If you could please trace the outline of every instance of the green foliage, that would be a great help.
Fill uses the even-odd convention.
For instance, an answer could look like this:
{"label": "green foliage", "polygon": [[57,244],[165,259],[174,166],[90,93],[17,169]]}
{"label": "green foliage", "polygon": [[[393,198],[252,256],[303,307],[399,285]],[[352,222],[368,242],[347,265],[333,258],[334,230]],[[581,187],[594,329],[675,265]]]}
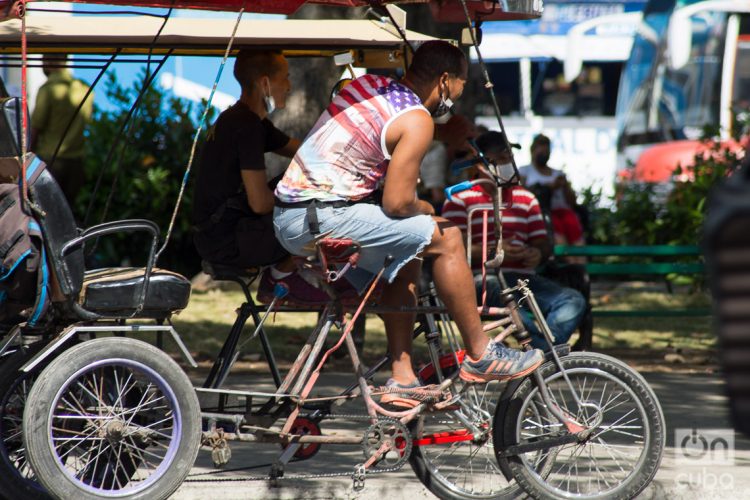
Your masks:
{"label": "green foliage", "polygon": [[[161,228],[163,242],[179,192],[199,118],[204,108],[194,110],[192,103],[179,99],[168,97],[159,89],[152,87],[145,94],[125,133],[120,137],[118,133],[143,81],[143,73],[133,88],[122,88],[111,74],[105,85],[105,93],[112,109],[96,109],[88,131],[86,166],[88,188],[77,199],[75,214],[82,221],[93,195],[93,209],[85,224],[89,226],[105,221],[139,218],[153,220]],[[190,219],[192,204],[192,185],[188,183],[169,244],[158,262],[159,266],[180,272],[190,276],[199,269],[199,259],[193,247]],[[129,235],[104,238],[97,246],[95,256],[98,265],[121,264],[125,262],[142,262],[148,253],[145,239]],[[98,192],[94,193],[94,185],[101,172],[102,178]],[[115,141],[117,145],[109,163],[107,158]],[[213,118],[209,112],[208,123]]]}
{"label": "green foliage", "polygon": [[[601,193],[587,189],[582,192],[582,203],[589,212],[589,242],[593,244],[624,245],[653,245],[657,244],[694,245],[700,242],[702,225],[705,215],[707,196],[714,185],[734,172],[740,163],[737,153],[724,146],[716,139],[718,132],[707,127],[704,133],[705,151],[696,155],[691,166],[676,166],[671,184],[641,184],[632,182],[619,185],[614,200],[602,200]],[[739,123],[735,130],[747,130],[750,119],[743,125]]]}

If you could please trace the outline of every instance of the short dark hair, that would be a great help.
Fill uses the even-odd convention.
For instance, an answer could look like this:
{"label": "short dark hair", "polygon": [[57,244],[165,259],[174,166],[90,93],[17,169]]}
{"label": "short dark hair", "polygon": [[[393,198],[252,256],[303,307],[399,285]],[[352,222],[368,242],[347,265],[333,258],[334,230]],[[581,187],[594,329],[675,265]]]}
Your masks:
{"label": "short dark hair", "polygon": [[432,82],[445,72],[457,76],[464,75],[468,67],[466,56],[462,50],[455,46],[443,40],[432,40],[421,44],[414,54],[409,71],[415,78],[424,82]]}
{"label": "short dark hair", "polygon": [[233,74],[235,78],[243,89],[250,89],[254,83],[264,76],[270,76],[280,69],[278,64],[279,56],[284,56],[280,50],[241,50],[236,57]]}
{"label": "short dark hair", "polygon": [[533,137],[533,139],[531,145],[531,149],[532,149],[538,145],[542,145],[543,144],[549,146],[551,146],[551,142],[550,138],[545,135],[540,133]]}
{"label": "short dark hair", "polygon": [[481,135],[476,139],[476,143],[480,150],[485,153],[491,152],[502,153],[510,151],[509,146],[517,149],[521,147],[518,144],[512,143],[506,140],[502,133],[497,131],[488,131]]}

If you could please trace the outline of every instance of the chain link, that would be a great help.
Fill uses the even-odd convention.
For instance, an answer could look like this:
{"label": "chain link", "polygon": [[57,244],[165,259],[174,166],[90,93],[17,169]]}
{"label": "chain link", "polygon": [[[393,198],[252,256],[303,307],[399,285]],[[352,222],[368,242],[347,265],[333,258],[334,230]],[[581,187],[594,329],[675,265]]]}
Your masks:
{"label": "chain link", "polygon": [[[314,479],[344,477],[348,477],[354,479],[355,485],[360,484],[359,472],[360,474],[362,464],[358,462],[353,471],[329,473],[283,475],[279,477],[273,478],[269,475],[259,476],[249,476],[238,478],[211,478],[201,479],[189,476],[184,482],[189,483],[230,482],[257,481],[286,480]],[[358,414],[329,414],[321,417],[321,420],[348,419],[351,420],[370,420],[372,417],[368,415]],[[272,467],[272,463],[256,466],[252,466],[248,468],[238,468],[230,471],[226,470],[219,470],[198,474],[195,476],[208,476],[237,471],[237,472],[251,468]],[[389,468],[374,468],[365,470],[366,475],[394,472],[401,469],[403,465]],[[390,417],[378,416],[377,419],[380,422],[397,422],[399,421]],[[293,460],[290,463],[300,462],[304,460]]]}

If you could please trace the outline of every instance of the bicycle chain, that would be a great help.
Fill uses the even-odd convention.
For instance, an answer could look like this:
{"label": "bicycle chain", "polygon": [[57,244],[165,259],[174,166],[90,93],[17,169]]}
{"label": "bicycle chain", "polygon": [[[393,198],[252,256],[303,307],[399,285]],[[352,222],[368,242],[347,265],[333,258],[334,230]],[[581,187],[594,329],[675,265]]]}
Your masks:
{"label": "bicycle chain", "polygon": [[[184,482],[202,483],[211,482],[231,482],[254,481],[289,480],[330,478],[341,477],[346,477],[353,478],[360,470],[362,463],[355,465],[355,472],[343,472],[329,473],[284,475],[274,478],[270,475],[260,476],[249,476],[238,478],[226,478],[200,479],[188,476]],[[331,414],[320,417],[321,420],[348,419],[355,420],[369,420],[373,418],[368,415],[356,414]],[[373,468],[364,470],[366,475],[395,472],[403,468],[403,464],[396,467],[386,468]],[[378,416],[378,422],[398,422],[398,420],[390,417]],[[199,474],[200,475],[211,475],[231,472],[227,470],[218,470]],[[271,463],[259,466],[254,466],[251,468],[272,467],[274,463]],[[232,469],[238,472],[245,469],[244,468]],[[292,460],[290,463],[298,462],[303,460]]]}

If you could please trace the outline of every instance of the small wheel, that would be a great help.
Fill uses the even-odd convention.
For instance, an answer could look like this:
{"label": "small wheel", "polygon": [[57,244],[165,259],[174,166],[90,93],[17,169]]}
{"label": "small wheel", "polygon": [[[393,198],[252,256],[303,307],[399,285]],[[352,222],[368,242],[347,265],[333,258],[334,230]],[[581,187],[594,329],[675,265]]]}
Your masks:
{"label": "small wheel", "polygon": [[[295,419],[290,430],[290,434],[299,435],[313,435],[317,436],[321,435],[321,431],[319,425],[312,420],[304,417],[299,417]],[[294,454],[294,458],[301,460],[305,460],[311,458],[317,454],[321,447],[320,443],[302,443]],[[282,448],[286,448],[286,446],[282,446]]]}
{"label": "small wheel", "polygon": [[[577,402],[562,374],[553,363],[547,363],[539,369],[546,382],[552,400],[562,411],[593,431],[585,440],[540,451],[531,452],[508,458],[498,457],[499,461],[508,465],[520,486],[533,498],[626,499],[635,497],[651,482],[659,466],[665,444],[665,424],[661,408],[655,395],[644,379],[627,365],[611,357],[596,353],[579,352],[560,358],[581,403]],[[495,448],[498,452],[510,445],[566,435],[567,431],[549,411],[532,379],[527,379],[516,390],[504,415],[497,414],[495,425]]]}
{"label": "small wheel", "polygon": [[18,372],[20,368],[45,345],[43,341],[27,347],[22,348],[3,360],[0,370],[0,491],[4,498],[23,498],[27,500],[45,500],[51,498],[37,480],[34,472],[27,460],[23,439],[22,417],[28,394],[37,375],[36,371],[29,373]]}
{"label": "small wheel", "polygon": [[492,425],[495,406],[504,386],[498,381],[485,384],[472,384],[464,387],[461,398],[469,407],[469,416],[475,425],[486,431],[480,436],[473,436],[464,423],[456,417],[456,411],[450,411],[426,413],[412,426],[413,446],[410,463],[417,477],[433,494],[442,499],[479,499],[508,500],[518,498],[521,494],[520,488],[510,482],[498,466],[492,443]]}
{"label": "small wheel", "polygon": [[40,481],[52,495],[61,498],[165,499],[177,489],[187,475],[196,457],[200,443],[200,410],[195,391],[182,369],[168,356],[151,345],[133,339],[112,337],[85,342],[64,352],[42,371],[29,394],[24,416],[24,439],[29,459]]}

